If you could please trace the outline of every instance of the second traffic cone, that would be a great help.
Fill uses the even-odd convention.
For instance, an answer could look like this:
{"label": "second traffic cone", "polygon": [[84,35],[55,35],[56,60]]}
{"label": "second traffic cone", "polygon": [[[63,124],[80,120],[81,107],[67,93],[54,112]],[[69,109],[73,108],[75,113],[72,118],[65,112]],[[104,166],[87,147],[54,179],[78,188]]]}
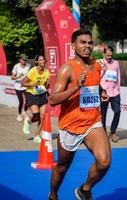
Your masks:
{"label": "second traffic cone", "polygon": [[40,146],[40,151],[39,155],[38,162],[31,163],[31,166],[36,169],[53,169],[55,167],[56,163],[54,162],[53,153],[52,141],[51,128],[50,115],[47,113],[46,112],[44,119],[44,124],[43,129],[42,138]]}

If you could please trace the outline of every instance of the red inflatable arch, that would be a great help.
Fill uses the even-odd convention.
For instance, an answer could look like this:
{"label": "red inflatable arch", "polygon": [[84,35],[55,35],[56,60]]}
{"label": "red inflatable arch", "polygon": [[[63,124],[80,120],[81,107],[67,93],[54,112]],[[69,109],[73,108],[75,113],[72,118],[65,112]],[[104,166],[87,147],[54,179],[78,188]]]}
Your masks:
{"label": "red inflatable arch", "polygon": [[[37,7],[36,11],[36,15],[39,23],[40,28],[43,38],[45,50],[46,57],[48,62],[47,65],[48,66],[52,76],[51,77],[51,88],[49,89],[52,89],[58,68],[70,58],[74,56],[74,54],[71,48],[71,36],[73,31],[77,29],[79,29],[79,25],[78,25],[69,9],[66,5],[62,0],[45,0]],[[51,114],[56,115],[58,114],[57,109],[57,107],[54,108],[50,108]]]}
{"label": "red inflatable arch", "polygon": [[7,75],[7,65],[5,53],[2,45],[0,43],[0,75]]}

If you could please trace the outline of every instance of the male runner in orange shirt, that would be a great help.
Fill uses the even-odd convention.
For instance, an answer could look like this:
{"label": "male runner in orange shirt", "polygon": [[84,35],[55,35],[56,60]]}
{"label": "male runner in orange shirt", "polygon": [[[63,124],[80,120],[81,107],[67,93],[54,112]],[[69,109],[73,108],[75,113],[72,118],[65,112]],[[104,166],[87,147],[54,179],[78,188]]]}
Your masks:
{"label": "male runner in orange shirt", "polygon": [[70,60],[61,67],[58,73],[54,88],[51,94],[50,99],[52,105],[56,105],[61,104],[61,110],[59,118],[59,125],[60,129],[58,139],[58,162],[52,173],[51,180],[51,191],[49,194],[49,200],[58,200],[57,192],[69,167],[72,162],[73,158],[78,147],[82,143],[84,143],[88,149],[93,155],[95,159],[95,161],[92,165],[89,170],[87,179],[84,182],[81,187],[76,189],[75,192],[77,199],[86,200],[92,200],[91,190],[94,185],[103,178],[107,171],[110,165],[110,145],[105,131],[102,126],[101,119],[101,114],[99,109],[100,103],[99,88],[101,73],[101,69],[100,65],[91,58],[91,54],[93,49],[93,45],[92,36],[90,32],[86,30],[76,30],[72,35],[72,46],[75,51],[75,55],[74,59]]}

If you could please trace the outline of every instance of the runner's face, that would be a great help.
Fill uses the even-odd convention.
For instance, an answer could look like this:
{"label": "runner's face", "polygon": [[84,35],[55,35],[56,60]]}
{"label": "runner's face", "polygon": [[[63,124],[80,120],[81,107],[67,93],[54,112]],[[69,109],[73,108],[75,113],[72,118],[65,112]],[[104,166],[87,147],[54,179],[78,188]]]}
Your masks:
{"label": "runner's face", "polygon": [[75,54],[83,58],[89,58],[92,52],[93,48],[93,42],[91,36],[87,34],[83,34],[79,36],[78,36],[74,44],[73,45],[75,52]]}
{"label": "runner's face", "polygon": [[43,56],[39,56],[38,61],[38,66],[43,67],[45,66],[46,61],[44,57]]}
{"label": "runner's face", "polygon": [[104,55],[105,59],[109,64],[112,60],[113,52],[109,50],[108,49]]}
{"label": "runner's face", "polygon": [[19,59],[20,63],[23,65],[27,64],[26,63],[26,60],[24,59]]}

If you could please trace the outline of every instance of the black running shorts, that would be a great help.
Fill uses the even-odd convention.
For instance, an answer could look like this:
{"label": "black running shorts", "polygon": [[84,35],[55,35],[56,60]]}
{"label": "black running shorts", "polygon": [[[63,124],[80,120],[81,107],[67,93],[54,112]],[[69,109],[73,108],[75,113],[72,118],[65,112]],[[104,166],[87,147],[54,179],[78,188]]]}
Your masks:
{"label": "black running shorts", "polygon": [[25,93],[26,99],[26,103],[28,107],[29,107],[33,105],[38,105],[40,107],[43,105],[48,103],[48,93],[47,92],[43,94],[39,95],[34,95],[30,93],[26,92]]}

